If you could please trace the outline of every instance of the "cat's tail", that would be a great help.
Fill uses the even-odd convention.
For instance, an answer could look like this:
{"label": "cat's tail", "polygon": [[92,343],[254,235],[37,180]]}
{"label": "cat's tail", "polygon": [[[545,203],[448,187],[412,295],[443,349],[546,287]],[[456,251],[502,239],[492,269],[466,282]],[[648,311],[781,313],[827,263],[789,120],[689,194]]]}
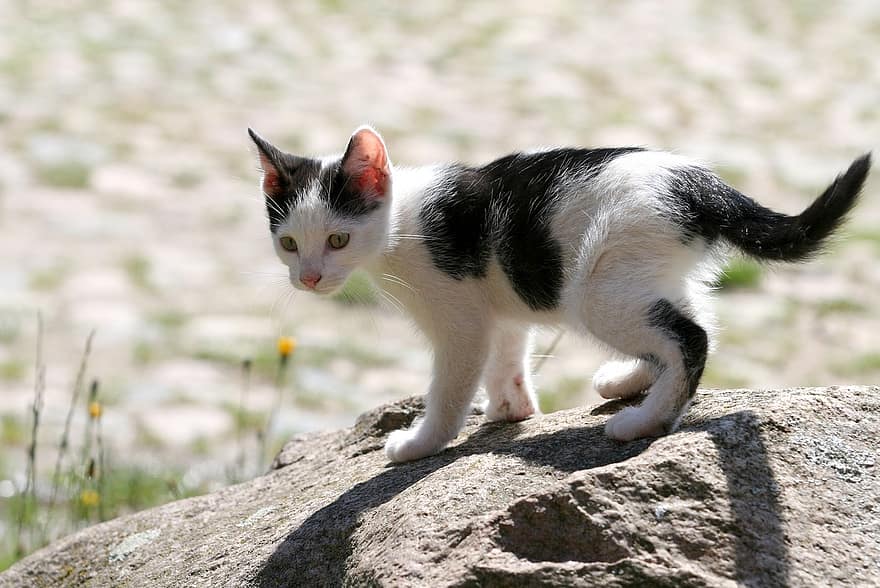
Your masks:
{"label": "cat's tail", "polygon": [[720,236],[748,255],[764,260],[797,261],[806,260],[822,250],[829,236],[844,223],[848,214],[856,204],[861,190],[871,166],[871,154],[867,153],[854,161],[844,174],[839,175],[809,207],[797,216],[789,216],[775,212],[760,205],[731,188],[727,188],[725,197],[727,213],[718,226]]}

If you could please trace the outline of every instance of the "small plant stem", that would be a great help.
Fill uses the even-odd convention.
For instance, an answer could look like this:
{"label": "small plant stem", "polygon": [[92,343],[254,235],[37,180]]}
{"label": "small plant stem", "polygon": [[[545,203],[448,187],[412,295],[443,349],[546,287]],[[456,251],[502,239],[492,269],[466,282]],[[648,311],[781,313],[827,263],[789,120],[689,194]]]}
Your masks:
{"label": "small plant stem", "polygon": [[73,388],[71,400],[66,417],[62,435],[59,443],[58,452],[52,478],[52,490],[47,511],[46,525],[44,529],[44,534],[48,534],[48,526],[57,498],[61,483],[61,472],[63,464],[69,445],[69,438],[73,415],[83,387],[86,371],[94,337],[96,332],[92,330],[87,337],[84,350]]}
{"label": "small plant stem", "polygon": [[236,482],[244,477],[245,463],[244,432],[245,425],[244,418],[250,384],[252,362],[249,358],[242,362],[242,378],[238,409],[237,413],[236,432],[237,456],[235,470]]}
{"label": "small plant stem", "polygon": [[277,416],[280,412],[282,406],[285,377],[289,360],[289,355],[280,355],[275,384],[276,392],[275,401],[271,411],[268,416],[265,426],[260,437],[260,447],[261,465],[267,458],[267,453],[268,441],[275,423]]}
{"label": "small plant stem", "polygon": [[[92,458],[95,421],[90,414],[85,429],[81,461],[83,465],[82,473],[78,478],[77,496],[80,497],[86,486],[86,480],[90,478],[95,464]],[[98,385],[97,380],[93,380],[90,386],[87,408],[88,409],[97,397]]]}
{"label": "small plant stem", "polygon": [[[97,480],[97,490],[99,498],[98,505],[98,520],[105,521],[105,455],[103,439],[103,405],[101,405],[101,409],[95,419],[96,441],[98,457]],[[96,379],[93,383],[94,397],[93,402],[100,402],[98,399],[98,383]]]}
{"label": "small plant stem", "polygon": [[[34,400],[32,407],[32,414],[33,420],[32,424],[31,439],[27,453],[27,460],[26,483],[22,495],[22,501],[18,515],[16,539],[16,554],[19,558],[24,555],[25,548],[23,542],[23,529],[25,516],[32,508],[36,509],[36,461],[37,437],[45,387],[45,366],[43,362],[43,334],[44,328],[42,314],[38,312],[37,317],[37,333],[35,367]],[[33,535],[30,542],[33,543]]]}

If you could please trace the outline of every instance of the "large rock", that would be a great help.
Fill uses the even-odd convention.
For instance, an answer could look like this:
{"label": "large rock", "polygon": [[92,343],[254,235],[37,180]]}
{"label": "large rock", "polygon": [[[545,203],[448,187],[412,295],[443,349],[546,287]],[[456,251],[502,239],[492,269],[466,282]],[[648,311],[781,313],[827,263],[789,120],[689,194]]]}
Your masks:
{"label": "large rock", "polygon": [[880,424],[880,387],[766,391],[700,391],[679,433],[664,438],[621,444],[605,438],[601,428],[612,406],[564,411],[516,424],[488,424],[475,414],[454,446],[438,456],[391,467],[381,451],[387,431],[409,424],[423,409],[420,400],[409,400],[365,414],[352,429],[295,438],[282,450],[270,474],[210,495],[184,500],[89,528],[39,551],[0,576],[3,586],[285,586],[378,584],[392,586],[515,586],[562,585],[638,586],[811,585],[880,583],[880,484],[877,464]]}

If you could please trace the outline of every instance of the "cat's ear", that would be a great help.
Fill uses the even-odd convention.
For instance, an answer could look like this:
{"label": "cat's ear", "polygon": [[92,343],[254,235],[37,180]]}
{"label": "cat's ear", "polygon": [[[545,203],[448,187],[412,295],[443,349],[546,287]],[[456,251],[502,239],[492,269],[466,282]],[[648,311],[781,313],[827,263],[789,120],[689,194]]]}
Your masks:
{"label": "cat's ear", "polygon": [[251,138],[257,147],[260,165],[263,174],[262,181],[262,189],[265,195],[270,198],[278,198],[287,186],[287,180],[283,170],[284,154],[279,150],[264,139],[252,129],[248,127],[248,132]]}
{"label": "cat's ear", "polygon": [[352,136],[342,160],[342,171],[351,178],[351,185],[368,200],[379,201],[386,199],[389,195],[391,183],[391,166],[385,144],[379,134],[367,125],[357,129]]}

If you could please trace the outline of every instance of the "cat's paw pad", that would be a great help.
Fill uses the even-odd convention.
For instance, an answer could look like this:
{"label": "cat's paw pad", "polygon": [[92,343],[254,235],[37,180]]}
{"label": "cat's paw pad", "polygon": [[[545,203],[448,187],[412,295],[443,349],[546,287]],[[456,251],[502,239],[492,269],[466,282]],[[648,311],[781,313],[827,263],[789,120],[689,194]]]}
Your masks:
{"label": "cat's paw pad", "polygon": [[445,447],[446,443],[431,438],[418,428],[397,430],[390,433],[385,445],[385,454],[389,460],[396,463],[410,461],[438,453]]}
{"label": "cat's paw pad", "polygon": [[640,362],[630,360],[626,361],[612,360],[601,365],[594,375],[592,382],[594,388],[601,397],[608,399],[621,399],[630,398],[649,388],[652,383],[652,374],[649,368]]}
{"label": "cat's paw pad", "polygon": [[626,407],[609,419],[605,427],[605,432],[608,437],[620,441],[629,441],[640,438],[649,437],[658,437],[667,433],[666,428],[651,415],[640,407]]}
{"label": "cat's paw pad", "polygon": [[485,402],[482,407],[486,419],[490,421],[499,421],[518,422],[529,418],[534,415],[540,414],[540,411],[532,400],[528,396],[512,400],[506,398],[496,405],[490,400]]}

